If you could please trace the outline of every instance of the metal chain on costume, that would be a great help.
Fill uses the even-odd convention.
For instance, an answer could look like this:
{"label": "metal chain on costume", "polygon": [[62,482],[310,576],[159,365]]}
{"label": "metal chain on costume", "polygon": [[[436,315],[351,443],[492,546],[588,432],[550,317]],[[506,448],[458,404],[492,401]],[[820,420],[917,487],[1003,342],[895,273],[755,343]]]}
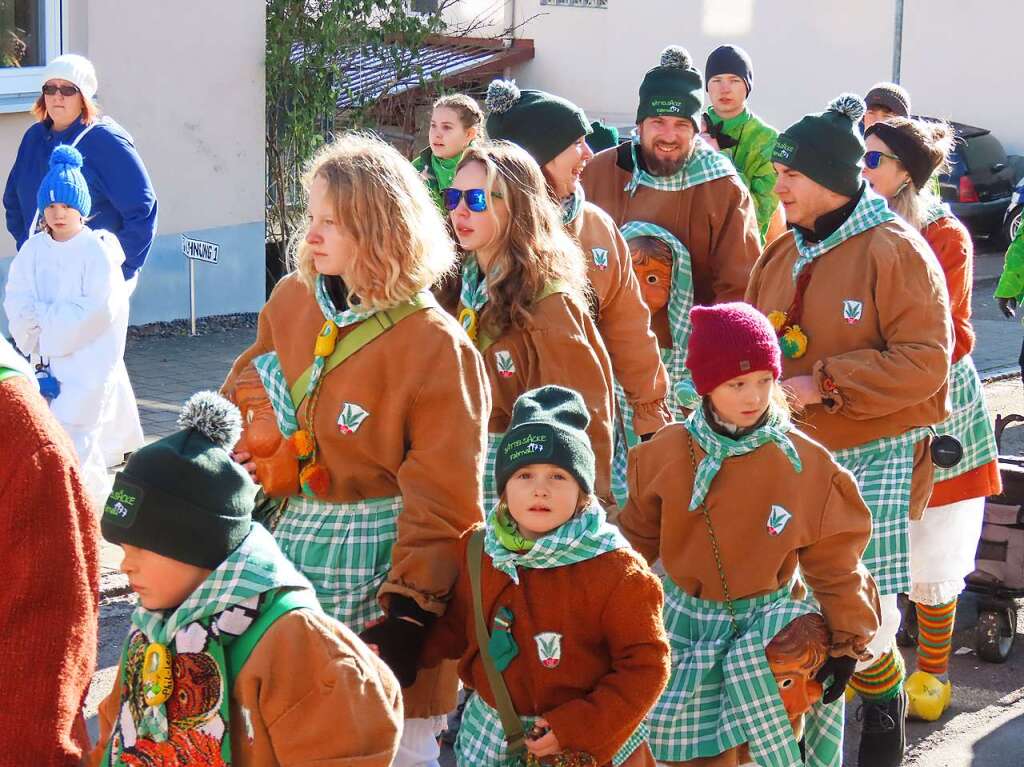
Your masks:
{"label": "metal chain on costume", "polygon": [[[706,499],[701,501],[700,508],[710,537],[713,553],[723,592],[725,605],[730,616],[733,632],[737,636],[741,633],[729,590],[721,558],[719,544],[713,528],[708,507],[707,509]],[[687,436],[691,462],[696,477],[697,465],[692,436],[687,430]]]}

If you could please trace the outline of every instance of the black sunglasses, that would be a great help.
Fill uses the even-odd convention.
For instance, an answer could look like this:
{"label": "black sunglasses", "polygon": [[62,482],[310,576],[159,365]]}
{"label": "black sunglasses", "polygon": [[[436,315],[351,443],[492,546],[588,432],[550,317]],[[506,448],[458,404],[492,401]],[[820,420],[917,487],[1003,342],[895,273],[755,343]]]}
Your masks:
{"label": "black sunglasses", "polygon": [[879,166],[883,157],[891,159],[899,162],[900,160],[898,156],[876,150],[866,151],[864,158],[864,164],[869,169],[877,169]]}
{"label": "black sunglasses", "polygon": [[41,90],[44,95],[52,96],[57,94],[58,92],[65,97],[70,97],[80,92],[79,88],[73,85],[58,86],[54,85],[44,84]]}
{"label": "black sunglasses", "polygon": [[[448,211],[454,211],[458,206],[460,201],[464,195],[468,209],[473,212],[483,212],[487,210],[486,191],[480,188],[464,190],[449,187],[443,190],[443,199],[445,207]],[[500,199],[504,196],[498,192],[492,192],[492,197]]]}

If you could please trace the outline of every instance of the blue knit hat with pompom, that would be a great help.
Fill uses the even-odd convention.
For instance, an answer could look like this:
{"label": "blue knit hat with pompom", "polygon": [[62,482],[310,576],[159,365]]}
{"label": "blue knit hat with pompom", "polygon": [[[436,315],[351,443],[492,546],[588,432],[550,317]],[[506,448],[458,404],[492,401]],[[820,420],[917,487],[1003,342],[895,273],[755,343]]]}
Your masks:
{"label": "blue knit hat with pompom", "polygon": [[83,160],[81,153],[71,145],[58,145],[52,152],[49,162],[49,171],[43,179],[37,194],[37,206],[40,212],[44,211],[50,204],[61,203],[79,211],[83,217],[88,217],[91,210],[91,197],[87,183],[81,171]]}

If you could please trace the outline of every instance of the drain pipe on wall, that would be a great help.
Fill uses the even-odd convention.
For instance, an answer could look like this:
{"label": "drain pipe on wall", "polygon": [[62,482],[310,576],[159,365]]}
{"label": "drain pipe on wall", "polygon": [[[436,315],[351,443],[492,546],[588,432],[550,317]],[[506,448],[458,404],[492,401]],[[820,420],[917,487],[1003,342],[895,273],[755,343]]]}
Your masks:
{"label": "drain pipe on wall", "polygon": [[901,75],[902,42],[903,30],[904,8],[904,0],[895,0],[895,13],[894,30],[893,53],[892,76],[892,82],[899,84]]}
{"label": "drain pipe on wall", "polygon": [[[504,39],[504,44],[506,48],[510,48],[514,45],[515,33],[516,0],[506,0],[505,7],[505,25],[506,35]],[[509,80],[513,77],[511,67],[505,67],[503,74],[504,80]]]}

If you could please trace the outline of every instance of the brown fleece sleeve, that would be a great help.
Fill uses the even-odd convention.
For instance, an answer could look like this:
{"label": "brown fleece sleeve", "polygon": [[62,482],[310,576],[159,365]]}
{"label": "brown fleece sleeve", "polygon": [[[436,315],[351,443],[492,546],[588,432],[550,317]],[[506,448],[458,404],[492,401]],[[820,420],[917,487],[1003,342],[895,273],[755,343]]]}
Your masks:
{"label": "brown fleece sleeve", "polygon": [[641,562],[633,559],[606,603],[600,619],[606,639],[611,668],[588,695],[571,701],[543,714],[564,750],[583,751],[594,756],[598,764],[607,764],[641,723],[664,689],[670,674],[669,647],[661,618],[663,594],[660,582]]}
{"label": "brown fleece sleeve", "polygon": [[721,194],[714,203],[718,209],[724,211],[719,226],[713,226],[711,245],[709,252],[709,266],[712,273],[712,286],[715,303],[743,300],[753,266],[761,254],[760,241],[760,232],[753,199],[737,176],[715,186],[716,193]]}
{"label": "brown fleece sleeve", "polygon": [[424,668],[431,668],[440,664],[445,659],[460,659],[469,647],[471,637],[475,646],[472,595],[468,574],[467,550],[469,538],[480,525],[474,525],[458,542],[456,552],[456,561],[459,566],[459,574],[444,613],[430,627],[419,660],[419,667]]}
{"label": "brown fleece sleeve", "polygon": [[[274,760],[282,766],[303,765],[389,767],[399,744],[403,711],[400,686],[388,668],[347,628],[325,615],[309,610],[298,610],[280,617],[263,636],[236,680],[236,687],[247,686],[245,697],[258,696],[259,710],[250,712],[268,734]],[[232,720],[232,738],[237,742],[244,738],[244,722]]]}
{"label": "brown fleece sleeve", "polygon": [[647,467],[648,455],[647,447],[658,443],[658,436],[650,442],[638,445],[630,450],[628,456],[628,497],[627,502],[614,521],[635,550],[641,554],[651,565],[660,557],[661,520],[661,498],[651,489],[651,485],[645,471]]}
{"label": "brown fleece sleeve", "polygon": [[455,549],[460,536],[471,526],[482,521],[482,478],[486,436],[485,429],[490,408],[489,389],[481,357],[470,347],[448,334],[431,359],[430,370],[409,371],[423,380],[407,425],[405,458],[396,475],[405,506],[397,521],[397,538],[392,550],[392,566],[379,595],[386,610],[388,594],[400,594],[416,600],[420,607],[440,616],[460,568]]}
{"label": "brown fleece sleeve", "polygon": [[860,494],[852,475],[839,469],[833,477],[821,516],[817,542],[800,550],[798,557],[801,573],[819,603],[832,635],[831,655],[859,657],[878,629],[880,610],[876,585],[860,559],[871,535],[871,515]]}
{"label": "brown fleece sleeve", "polygon": [[886,349],[861,349],[826,358],[815,363],[813,373],[820,391],[832,398],[833,406],[826,405],[827,410],[855,420],[884,417],[927,400],[941,388],[949,374],[952,339],[949,302],[943,275],[933,257],[916,254],[879,258],[875,294],[879,325]]}
{"label": "brown fleece sleeve", "polygon": [[665,401],[668,391],[668,376],[660,356],[657,340],[650,328],[650,312],[641,295],[640,286],[632,267],[631,257],[626,243],[618,229],[613,229],[608,268],[617,271],[618,275],[610,275],[612,288],[602,305],[598,326],[611,358],[615,377],[622,386],[628,401],[634,412],[634,431],[641,435],[655,432],[672,419]]}

